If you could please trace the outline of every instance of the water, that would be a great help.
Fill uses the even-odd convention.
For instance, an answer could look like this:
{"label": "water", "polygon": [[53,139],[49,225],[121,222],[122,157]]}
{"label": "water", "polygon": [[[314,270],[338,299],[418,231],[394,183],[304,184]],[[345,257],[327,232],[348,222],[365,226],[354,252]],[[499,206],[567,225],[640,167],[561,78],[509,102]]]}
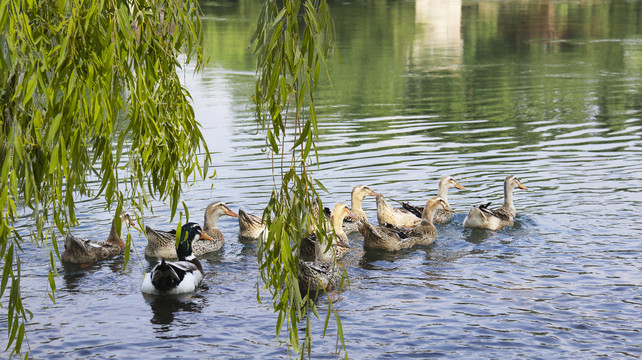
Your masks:
{"label": "water", "polygon": [[[531,1],[404,1],[400,2],[333,3],[341,63],[331,60],[332,86],[323,86],[316,97],[320,121],[319,162],[314,174],[331,191],[323,197],[327,205],[348,200],[353,185],[366,184],[390,198],[420,203],[435,195],[438,178],[453,174],[468,190],[450,192],[450,205],[457,211],[452,222],[438,227],[439,237],[433,245],[392,254],[363,252],[359,235],[350,236],[354,249],[344,262],[350,277],[350,288],[335,296],[350,356],[354,358],[637,358],[642,357],[642,282],[642,216],[642,113],[642,1],[564,3]],[[29,344],[35,358],[285,358],[287,349],[275,339],[276,317],[256,300],[256,245],[237,241],[238,223],[230,218],[219,221],[227,240],[223,249],[202,259],[207,279],[190,299],[148,302],[139,291],[143,270],[153,266],[144,259],[132,261],[122,273],[122,256],[85,268],[59,266],[57,303],[47,301],[44,250],[25,246],[23,280],[25,303],[35,314],[28,327]],[[204,3],[207,53],[213,59],[202,75],[194,77],[189,69],[184,76],[211,151],[218,178],[198,183],[183,194],[193,219],[200,220],[207,203],[223,199],[234,208],[259,213],[269,198],[272,183],[270,163],[261,152],[265,140],[254,124],[251,101],[255,64],[247,45],[259,11],[252,1]],[[470,206],[486,202],[502,203],[502,179],[509,174],[519,175],[530,190],[515,190],[516,226],[495,232],[464,229],[460,226]],[[107,234],[111,216],[100,201],[84,201],[78,204],[81,226],[74,231],[77,236],[96,239]],[[327,337],[322,338],[323,319],[315,322],[313,358],[333,358],[336,353],[333,324]],[[153,227],[168,227],[169,204],[154,203],[155,213],[146,215],[145,223]],[[147,240],[136,229],[131,232],[141,257]],[[363,201],[371,222],[376,222],[374,198]],[[321,302],[320,311],[324,313],[328,303]]]}

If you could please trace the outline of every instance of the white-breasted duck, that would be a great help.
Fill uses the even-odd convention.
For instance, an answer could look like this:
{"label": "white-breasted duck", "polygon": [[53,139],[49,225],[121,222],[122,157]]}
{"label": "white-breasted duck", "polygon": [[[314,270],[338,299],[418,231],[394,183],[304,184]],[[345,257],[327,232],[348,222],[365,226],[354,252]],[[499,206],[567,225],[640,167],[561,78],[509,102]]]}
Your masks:
{"label": "white-breasted duck", "polygon": [[185,223],[181,228],[181,237],[176,250],[178,261],[172,262],[165,261],[164,257],[150,272],[145,275],[143,282],[141,286],[141,291],[146,294],[157,295],[182,294],[193,292],[198,286],[204,277],[204,273],[200,261],[193,255],[192,248],[193,242],[200,239],[211,240],[211,237],[202,231],[201,227],[196,223]]}

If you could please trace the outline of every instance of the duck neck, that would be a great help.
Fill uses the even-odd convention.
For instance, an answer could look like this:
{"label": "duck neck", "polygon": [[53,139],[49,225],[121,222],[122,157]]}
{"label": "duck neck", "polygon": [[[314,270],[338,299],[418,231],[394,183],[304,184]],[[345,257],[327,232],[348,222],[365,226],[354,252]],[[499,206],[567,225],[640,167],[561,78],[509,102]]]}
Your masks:
{"label": "duck neck", "polygon": [[112,222],[110,233],[107,239],[107,242],[118,245],[123,246],[125,244],[122,238],[122,233],[123,235],[124,228],[126,225],[124,221],[121,221],[121,228],[120,235],[117,231],[116,227],[115,218]]}
{"label": "duck neck", "polygon": [[383,196],[378,196],[376,200],[377,207],[383,209],[387,209],[390,207],[389,205]]}
{"label": "duck neck", "polygon": [[217,226],[218,216],[212,215],[208,217],[207,214],[206,214],[204,218],[204,226],[203,230],[206,231],[210,229],[214,229],[218,227]]}
{"label": "duck neck", "polygon": [[344,232],[342,227],[343,223],[343,217],[334,216],[332,220],[332,224],[334,232],[338,235],[339,235]]}
{"label": "duck neck", "polygon": [[450,188],[446,183],[442,183],[440,182],[438,190],[438,197],[439,197],[447,201],[448,192]]}
{"label": "duck neck", "polygon": [[435,207],[429,206],[427,205],[424,209],[422,216],[421,225],[426,226],[433,226],[434,228],[433,221],[434,216],[436,208]]}
{"label": "duck neck", "polygon": [[513,203],[513,191],[514,189],[506,184],[505,183],[504,190],[504,203],[502,207],[503,208],[507,210],[512,214],[516,214],[516,210]]}
{"label": "duck neck", "polygon": [[364,197],[365,196],[359,196],[359,194],[355,193],[352,194],[351,205],[351,209],[353,212],[362,211],[362,201]]}

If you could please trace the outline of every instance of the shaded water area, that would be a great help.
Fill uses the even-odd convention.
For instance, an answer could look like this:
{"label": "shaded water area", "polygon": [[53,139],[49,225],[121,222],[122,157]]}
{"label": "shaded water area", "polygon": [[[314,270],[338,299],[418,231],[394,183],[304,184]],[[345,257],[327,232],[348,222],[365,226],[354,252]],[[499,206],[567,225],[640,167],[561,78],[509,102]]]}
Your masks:
{"label": "shaded water area", "polygon": [[[352,250],[343,262],[350,277],[350,287],[335,295],[350,358],[553,358],[642,357],[642,135],[642,2],[444,1],[348,2],[332,3],[341,62],[331,59],[332,86],[323,85],[316,96],[320,127],[319,163],[314,175],[331,191],[323,197],[325,203],[348,202],[352,186],[366,183],[389,198],[420,203],[435,195],[439,177],[453,174],[468,190],[452,190],[448,199],[456,214],[451,222],[438,226],[439,237],[431,246],[394,253],[364,252],[359,234],[351,235]],[[223,249],[202,259],[207,278],[191,299],[147,302],[139,291],[144,271],[154,263],[133,260],[122,273],[123,256],[84,269],[60,266],[56,305],[46,299],[47,261],[42,250],[25,245],[23,280],[25,302],[35,314],[28,327],[29,344],[35,358],[286,358],[286,348],[275,339],[276,315],[256,301],[256,245],[237,240],[238,222],[225,217],[218,223],[227,238]],[[233,209],[261,213],[272,188],[271,165],[262,150],[265,142],[253,119],[254,60],[248,45],[259,11],[255,1],[204,2],[206,50],[212,61],[200,76],[187,69],[184,80],[194,98],[196,112],[213,155],[218,177],[190,187],[182,198],[189,206],[192,219],[201,221],[203,208],[212,200],[226,201]],[[502,200],[502,179],[511,173],[520,176],[529,190],[516,190],[515,203],[518,213],[515,226],[495,232],[465,229],[461,225],[469,207],[490,201],[499,206]],[[78,237],[98,239],[107,233],[111,217],[99,200],[78,202],[81,226],[73,231]],[[323,319],[314,322],[313,358],[332,358],[337,354],[332,320],[327,337],[322,337]],[[169,204],[155,203],[154,214],[146,215],[145,224],[159,228],[169,227]],[[141,258],[147,239],[137,230],[130,230]],[[372,223],[376,222],[374,198],[366,198],[363,205]],[[320,301],[320,312],[325,313],[327,301]]]}

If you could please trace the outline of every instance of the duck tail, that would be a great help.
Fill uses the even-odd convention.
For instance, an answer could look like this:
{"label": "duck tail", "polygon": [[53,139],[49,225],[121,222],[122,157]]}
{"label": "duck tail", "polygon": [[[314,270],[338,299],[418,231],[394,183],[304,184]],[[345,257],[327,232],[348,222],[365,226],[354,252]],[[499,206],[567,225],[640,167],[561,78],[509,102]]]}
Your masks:
{"label": "duck tail", "polygon": [[75,237],[71,233],[67,233],[66,236],[64,246],[66,250],[71,251],[73,248],[73,251],[78,251],[87,252],[87,249],[83,240]]}
{"label": "duck tail", "polygon": [[163,259],[161,259],[161,263],[156,266],[153,270],[151,277],[151,281],[155,288],[159,291],[164,292],[176,287],[181,281],[180,277],[170,263],[167,262]]}

